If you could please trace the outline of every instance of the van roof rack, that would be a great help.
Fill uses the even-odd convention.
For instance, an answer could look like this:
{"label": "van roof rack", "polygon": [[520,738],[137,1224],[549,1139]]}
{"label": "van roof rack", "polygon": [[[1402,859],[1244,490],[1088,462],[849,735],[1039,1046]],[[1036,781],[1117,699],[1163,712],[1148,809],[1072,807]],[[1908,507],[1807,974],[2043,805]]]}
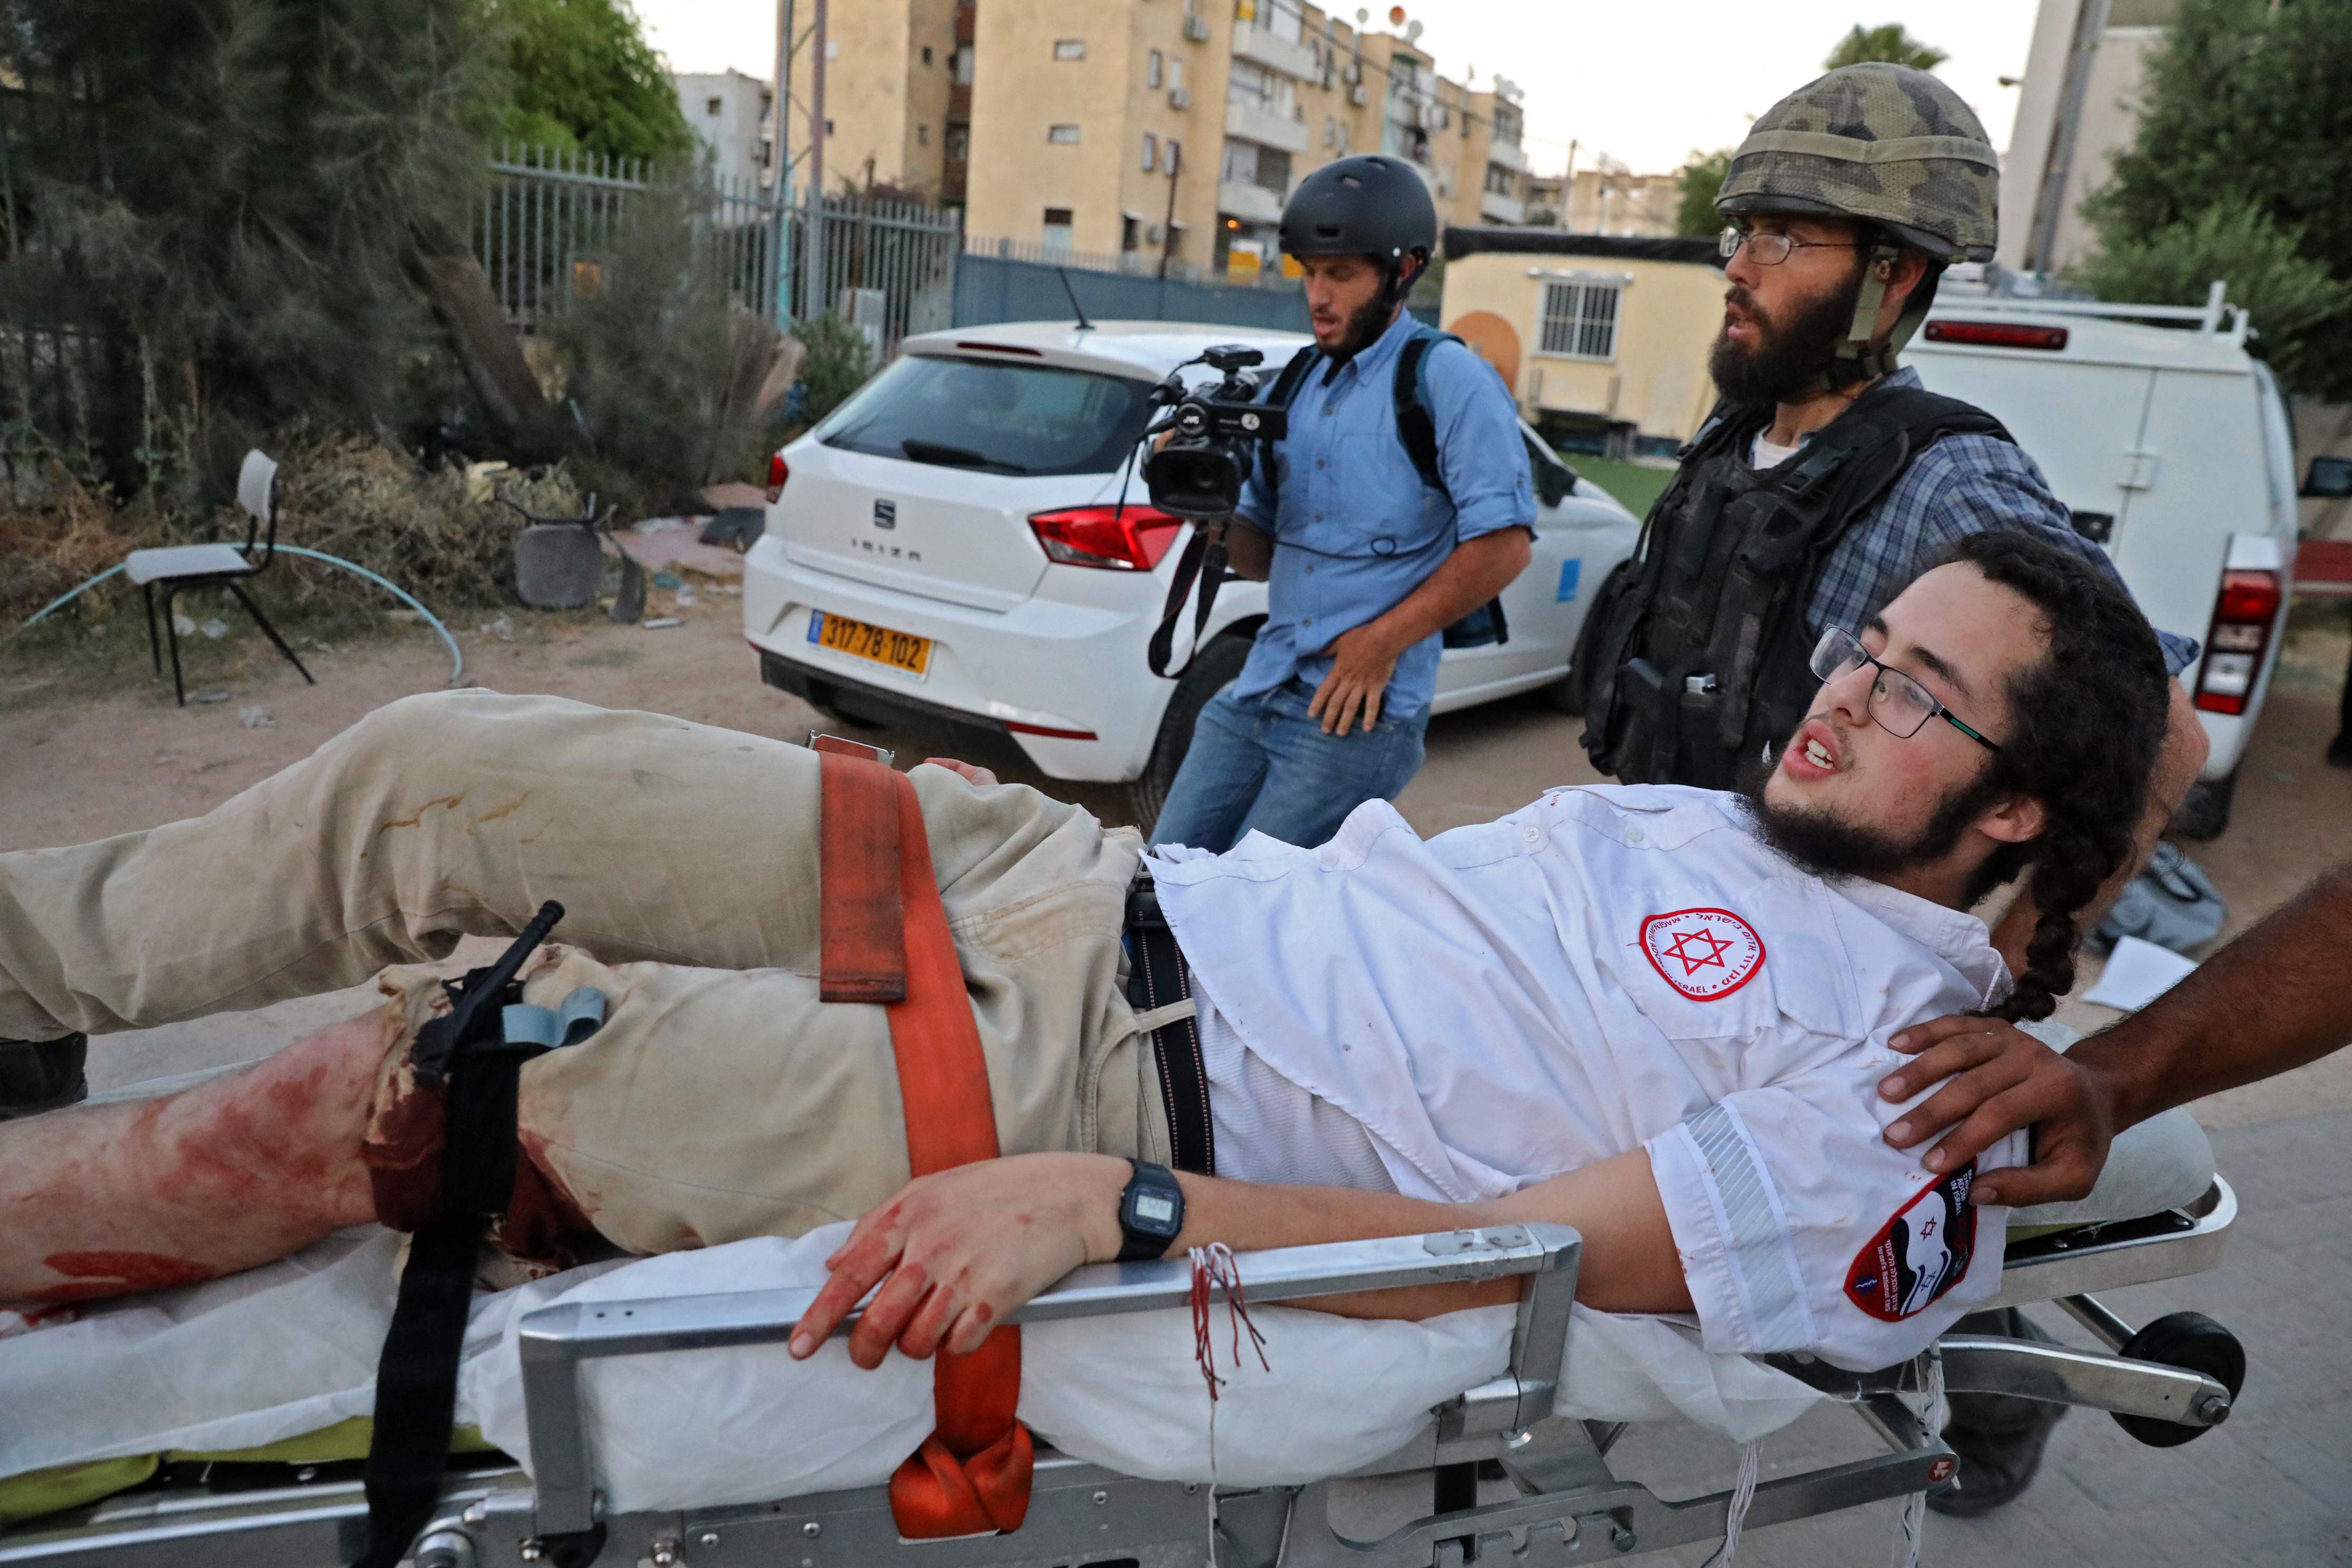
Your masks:
{"label": "van roof rack", "polygon": [[2226,301],[2226,282],[2217,279],[2211,284],[2206,304],[2200,307],[2116,302],[2086,299],[1998,293],[1943,294],[1937,302],[1939,313],[2059,314],[2128,321],[2163,326],[2189,328],[2242,345],[2252,331],[2245,307]]}

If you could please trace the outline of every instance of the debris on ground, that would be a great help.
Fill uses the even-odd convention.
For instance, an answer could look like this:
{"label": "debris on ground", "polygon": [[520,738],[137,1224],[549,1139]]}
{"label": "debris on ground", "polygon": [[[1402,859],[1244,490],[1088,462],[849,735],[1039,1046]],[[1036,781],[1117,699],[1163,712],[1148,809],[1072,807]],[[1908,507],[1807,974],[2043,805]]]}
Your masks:
{"label": "debris on ground", "polygon": [[196,623],[190,617],[175,610],[173,614],[173,626],[176,634],[182,637],[194,636],[196,630]]}
{"label": "debris on ground", "polygon": [[242,707],[238,712],[238,720],[241,727],[250,730],[276,729],[276,721],[266,707],[257,704]]}
{"label": "debris on ground", "polygon": [[667,589],[678,589],[682,584],[682,579],[677,573],[667,571],[658,571],[652,576],[652,584],[656,587]]}
{"label": "debris on ground", "polygon": [[223,621],[215,617],[201,622],[197,628],[207,640],[219,640],[226,636],[228,628]]}
{"label": "debris on ground", "polygon": [[680,585],[675,591],[675,604],[680,607],[692,607],[699,602],[694,589],[688,586]]}
{"label": "debris on ground", "polygon": [[197,704],[216,704],[227,701],[232,694],[226,689],[214,689],[190,695],[189,700]]}
{"label": "debris on ground", "polygon": [[730,545],[746,550],[763,535],[766,518],[765,508],[758,506],[729,506],[714,515],[699,534],[699,542],[711,545]]}
{"label": "debris on ground", "polygon": [[649,630],[672,628],[685,624],[680,618],[673,616],[664,616],[645,620],[642,624],[643,628]]}
{"label": "debris on ground", "polygon": [[480,625],[478,630],[482,634],[493,637],[502,641],[512,641],[514,635],[514,624],[510,616],[502,614],[494,619]]}

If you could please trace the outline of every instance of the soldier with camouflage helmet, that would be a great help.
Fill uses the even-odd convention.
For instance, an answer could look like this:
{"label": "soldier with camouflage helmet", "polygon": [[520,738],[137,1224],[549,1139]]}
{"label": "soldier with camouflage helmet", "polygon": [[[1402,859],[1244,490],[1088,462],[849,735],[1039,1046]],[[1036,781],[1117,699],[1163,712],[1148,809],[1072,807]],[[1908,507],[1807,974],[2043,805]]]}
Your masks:
{"label": "soldier with camouflage helmet", "polygon": [[[1930,73],[1874,62],[1832,70],[1775,104],[1734,153],[1717,201],[1727,286],[1724,324],[1709,360],[1721,401],[1683,452],[1676,478],[1649,512],[1641,550],[1603,584],[1578,651],[1589,717],[1583,742],[1597,767],[1625,781],[1756,789],[1799,724],[1830,742],[1808,747],[1809,766],[1841,768],[1838,724],[1857,719],[1826,701],[1816,651],[1847,635],[1872,645],[1879,610],[1957,540],[1990,528],[2033,530],[2112,573],[2105,552],[2078,535],[2033,461],[1989,413],[1927,391],[1896,357],[1925,319],[1946,268],[1994,256],[1999,163],[1977,115]],[[1958,1489],[1935,1502],[1944,1511],[1978,1513],[2011,1500],[2030,1481],[2058,1406],[1958,1395],[1947,1436],[1964,1460]],[[2176,681],[2168,732],[2139,834],[2146,853],[2204,761],[2205,737]],[[2042,920],[2028,890],[2002,919],[1995,941],[2016,973]],[[1991,746],[1949,725],[1922,727],[1912,745]],[[2160,632],[2173,675],[2196,657],[2194,641]],[[2080,918],[2095,921],[2133,865]]]}

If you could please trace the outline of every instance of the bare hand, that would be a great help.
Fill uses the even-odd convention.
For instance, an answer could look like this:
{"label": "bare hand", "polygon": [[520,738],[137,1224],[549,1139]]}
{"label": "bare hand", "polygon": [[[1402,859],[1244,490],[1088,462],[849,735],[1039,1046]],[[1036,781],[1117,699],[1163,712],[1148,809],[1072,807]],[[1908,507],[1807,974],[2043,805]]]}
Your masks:
{"label": "bare hand", "polygon": [[1885,1140],[1896,1148],[1910,1148],[1953,1129],[1922,1161],[1932,1172],[1953,1170],[2015,1131],[2031,1126],[2035,1133],[2032,1164],[1987,1173],[1977,1181],[1971,1201],[2013,1206],[2080,1199],[2090,1192],[2105,1161],[2116,1123],[2112,1092],[2097,1076],[2006,1022],[1955,1015],[1902,1030],[1890,1041],[1893,1049],[1917,1058],[1881,1081],[1880,1091],[1889,1100],[1904,1102],[1946,1079],[1941,1089],[1885,1129]]}
{"label": "bare hand", "polygon": [[946,757],[929,757],[925,759],[927,764],[941,767],[958,774],[977,787],[993,786],[999,782],[992,771],[982,766]]}
{"label": "bare hand", "polygon": [[1334,664],[1310,701],[1309,717],[1320,720],[1324,732],[1345,737],[1360,718],[1361,730],[1368,731],[1376,725],[1385,688],[1392,674],[1397,656],[1370,624],[1344,632],[1323,650],[1334,658]]}
{"label": "bare hand", "polygon": [[875,1285],[881,1285],[849,1336],[850,1359],[862,1369],[878,1367],[893,1342],[909,1357],[972,1352],[1009,1314],[1081,1263],[1115,1258],[1120,1246],[1117,1207],[1131,1170],[1126,1161],[1095,1154],[1038,1153],[981,1162],[916,1179],[887,1203],[866,1214],[826,1264],[830,1276],[796,1328],[787,1348],[796,1360],[811,1356]]}

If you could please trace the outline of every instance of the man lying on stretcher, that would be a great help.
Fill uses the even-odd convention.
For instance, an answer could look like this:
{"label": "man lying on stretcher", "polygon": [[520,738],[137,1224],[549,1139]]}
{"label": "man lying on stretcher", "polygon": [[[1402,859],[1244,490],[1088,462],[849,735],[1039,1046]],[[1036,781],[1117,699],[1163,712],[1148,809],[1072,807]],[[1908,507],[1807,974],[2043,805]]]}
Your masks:
{"label": "man lying on stretcher", "polygon": [[[1997,1285],[2003,1214],[1969,1205],[1972,1167],[1938,1178],[1881,1140],[1890,1033],[1970,1007],[2036,1018],[2072,984],[2074,915],[2126,854],[2167,714],[2164,665],[2152,632],[2125,595],[2065,554],[2008,531],[1969,538],[1865,626],[1823,637],[1814,710],[1744,797],[1667,787],[1559,789],[1502,820],[1419,840],[1385,802],[1365,805],[1319,849],[1251,839],[1222,858],[1170,851],[1150,868],[1198,997],[1216,1179],[1186,1173],[1181,1247],[1217,1240],[1241,1249],[1540,1218],[1583,1232],[1580,1297],[1602,1310],[1695,1312],[1712,1351],[1811,1351],[1854,1368],[1898,1362]],[[987,1063],[1002,1157],[911,1183],[885,1009],[817,1000],[817,758],[806,750],[658,717],[472,692],[399,702],[204,818],[73,849],[0,856],[0,1034],[138,1026],[356,983],[389,962],[444,959],[460,933],[510,934],[549,897],[572,912],[529,971],[528,999],[551,1005],[583,984],[610,999],[602,1032],[522,1068],[516,1196],[498,1241],[513,1257],[559,1266],[601,1246],[649,1254],[860,1216],[795,1353],[879,1284],[850,1347],[857,1362],[974,1346],[1007,1311],[1080,1262],[1115,1257],[1130,1157],[1168,1157],[1161,1067],[1118,986],[1122,915],[1139,843],[1031,790],[933,766],[911,775]],[[241,1073],[153,1103],[82,1108],[0,1127],[0,1301],[79,1300],[243,1269],[359,1222],[411,1224],[438,1133],[404,1065],[450,964],[383,970],[384,1004]],[[1969,907],[2029,866],[2043,920],[2014,985]],[[1508,1292],[1510,1283],[1363,1300],[1363,1312],[1425,1316]]]}

